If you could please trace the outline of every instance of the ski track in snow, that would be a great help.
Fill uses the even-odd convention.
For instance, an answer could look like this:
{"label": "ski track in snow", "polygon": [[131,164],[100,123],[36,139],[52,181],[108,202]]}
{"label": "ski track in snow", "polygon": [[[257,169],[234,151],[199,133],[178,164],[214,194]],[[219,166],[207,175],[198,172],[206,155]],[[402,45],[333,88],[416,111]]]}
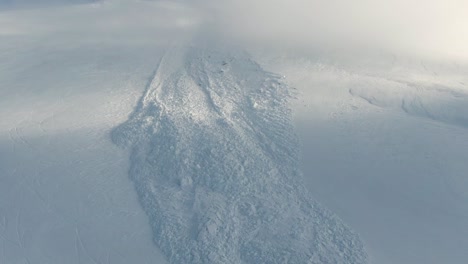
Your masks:
{"label": "ski track in snow", "polygon": [[298,166],[297,140],[290,123],[290,111],[288,107],[288,89],[279,76],[265,71],[244,53],[231,48],[214,48],[203,45],[170,49],[161,60],[153,78],[128,121],[113,130],[112,137],[115,144],[131,148],[131,164],[129,175],[135,185],[141,203],[150,220],[155,242],[171,263],[367,263],[367,258],[363,245],[358,237],[333,214],[314,201],[302,183],[301,176]]}

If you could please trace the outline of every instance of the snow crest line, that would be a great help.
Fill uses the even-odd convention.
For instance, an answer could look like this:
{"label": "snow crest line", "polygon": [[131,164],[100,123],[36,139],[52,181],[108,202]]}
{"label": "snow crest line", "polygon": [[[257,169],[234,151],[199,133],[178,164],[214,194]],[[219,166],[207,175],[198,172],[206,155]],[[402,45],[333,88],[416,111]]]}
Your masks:
{"label": "snow crest line", "polygon": [[387,79],[369,76],[360,78],[368,83],[366,85],[351,83],[349,93],[353,96],[364,100],[373,105],[380,107],[398,110],[410,115],[464,128],[468,128],[468,92],[461,90],[456,91],[456,88],[447,87],[440,85],[434,85],[430,86],[422,84],[398,81]]}
{"label": "snow crest line", "polygon": [[172,49],[166,53],[145,93],[127,122],[114,129],[112,136],[114,143],[131,148],[131,165],[129,174],[136,187],[139,198],[152,226],[154,241],[171,263],[340,263],[344,264],[367,263],[367,257],[362,243],[358,237],[334,215],[313,201],[301,182],[301,177],[298,167],[297,140],[290,123],[290,111],[288,107],[288,89],[277,75],[266,72],[243,52],[231,48],[190,47]]}

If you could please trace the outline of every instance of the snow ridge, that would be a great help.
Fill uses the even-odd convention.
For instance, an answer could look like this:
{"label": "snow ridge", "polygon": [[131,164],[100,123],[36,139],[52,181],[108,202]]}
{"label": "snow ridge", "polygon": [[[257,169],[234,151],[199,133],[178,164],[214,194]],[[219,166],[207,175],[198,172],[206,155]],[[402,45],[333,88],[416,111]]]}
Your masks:
{"label": "snow ridge", "polygon": [[[466,91],[447,86],[437,85],[427,85],[415,83],[391,80],[374,77],[361,77],[361,85],[353,84],[349,90],[350,95],[363,99],[373,105],[380,107],[400,110],[407,114],[465,128],[468,128],[468,94]],[[362,85],[362,80],[368,81],[368,85]]]}
{"label": "snow ridge", "polygon": [[297,140],[290,123],[290,111],[288,107],[288,88],[282,82],[280,76],[264,71],[243,52],[233,48],[204,45],[181,48],[173,48],[163,57],[145,93],[127,122],[113,130],[112,136],[114,143],[131,148],[131,165],[129,174],[135,185],[141,203],[150,220],[155,242],[171,263],[367,263],[367,257],[362,243],[358,237],[334,215],[312,200],[302,183],[298,165]]}

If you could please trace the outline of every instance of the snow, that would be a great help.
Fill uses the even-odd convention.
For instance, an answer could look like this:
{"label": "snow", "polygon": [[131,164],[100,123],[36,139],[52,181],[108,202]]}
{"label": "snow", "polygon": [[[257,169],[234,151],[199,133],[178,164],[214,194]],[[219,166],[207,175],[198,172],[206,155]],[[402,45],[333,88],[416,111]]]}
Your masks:
{"label": "snow", "polygon": [[[210,2],[116,0],[96,1],[0,1],[0,263],[384,263],[465,263],[468,256],[468,150],[468,65],[466,61],[443,58],[430,59],[411,49],[402,54],[359,47],[361,39],[339,51],[340,43],[325,47],[314,40],[323,34],[314,30],[305,33],[300,24],[309,23],[310,12],[305,8],[289,23],[278,22],[285,11],[272,1],[273,14],[261,0],[247,12],[240,14],[250,4],[246,2],[236,9],[236,4],[222,1],[214,5]],[[352,23],[345,30],[339,22],[337,32],[357,32]],[[263,18],[262,27],[251,26],[251,21],[259,21],[257,14]],[[329,21],[326,14],[313,19]],[[327,38],[325,33],[323,43],[342,38]],[[292,51],[285,48],[296,45],[302,48]],[[293,11],[298,8],[288,2],[286,6]],[[217,16],[207,16],[214,10],[220,10]]]}
{"label": "snow", "polygon": [[307,184],[314,197],[336,213],[359,233],[366,246],[371,263],[465,263],[467,258],[468,188],[467,182],[468,134],[466,128],[466,114],[467,108],[466,65],[453,62],[426,62],[407,58],[382,55],[375,57],[344,59],[345,56],[322,55],[322,57],[286,57],[264,58],[265,67],[285,74],[288,84],[297,89],[294,111],[295,125],[301,141],[302,157],[302,167]]}
{"label": "snow", "polygon": [[296,139],[290,124],[290,112],[288,108],[288,89],[277,75],[266,72],[245,53],[222,43],[192,43],[191,47],[180,47],[169,50],[160,61],[154,77],[129,120],[113,131],[113,139],[117,144],[131,147],[131,161],[130,176],[136,187],[141,202],[150,219],[155,242],[171,263],[366,263],[366,254],[359,237],[334,215],[312,199],[302,183],[298,165],[298,157]]}
{"label": "snow", "polygon": [[[144,59],[136,57],[133,51],[117,50],[109,52],[98,49],[97,56],[92,51],[81,48],[79,58],[69,55],[78,51],[55,51],[53,56],[49,50],[42,51],[34,50],[34,57],[26,58],[18,55],[18,61],[24,59],[33,65],[40,63],[42,67],[29,67],[23,70],[21,65],[9,65],[14,69],[21,69],[12,77],[20,79],[23,75],[32,77],[12,82],[2,79],[2,111],[0,137],[1,147],[0,176],[0,263],[160,263],[163,258],[153,246],[146,218],[139,206],[136,196],[126,173],[128,166],[125,155],[116,149],[108,137],[110,129],[125,117],[123,110],[129,111],[138,95],[127,86],[145,82],[142,75],[130,77],[123,74],[129,65],[136,65],[143,75],[151,73],[143,67]],[[96,63],[104,62],[106,56],[124,56],[119,59],[113,59],[110,64],[104,63],[101,70],[95,71]],[[71,62],[64,68],[61,59]],[[69,74],[81,80],[70,79]],[[74,68],[80,74],[71,73]]]}
{"label": "snow", "polygon": [[[109,134],[113,127],[124,121],[136,102],[154,66],[154,58],[158,58],[163,53],[165,42],[158,40],[145,40],[148,33],[171,39],[165,32],[169,30],[176,32],[179,26],[174,26],[169,19],[163,30],[156,25],[145,25],[146,32],[139,31],[140,25],[134,29],[131,25],[124,31],[96,25],[110,23],[113,16],[126,13],[130,10],[139,11],[140,19],[147,18],[144,11],[158,10],[175,19],[186,11],[175,8],[168,9],[157,5],[144,4],[130,8],[113,6],[98,8],[88,5],[80,6],[6,11],[0,14],[0,32],[8,31],[12,34],[0,34],[0,263],[166,263],[165,258],[153,244],[148,220],[139,203],[132,184],[127,173],[129,165],[126,153],[121,151],[111,142]],[[84,13],[91,20],[100,19],[98,23],[80,21]]]}

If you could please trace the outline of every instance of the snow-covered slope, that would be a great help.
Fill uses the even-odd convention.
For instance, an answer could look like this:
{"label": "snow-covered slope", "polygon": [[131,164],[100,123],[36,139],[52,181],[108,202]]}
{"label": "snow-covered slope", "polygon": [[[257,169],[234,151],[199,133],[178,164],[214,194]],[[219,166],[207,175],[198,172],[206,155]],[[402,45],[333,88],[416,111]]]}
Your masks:
{"label": "snow-covered slope", "polygon": [[314,201],[303,186],[299,169],[296,138],[290,125],[288,105],[289,91],[278,76],[264,71],[243,52],[213,43],[209,45],[196,44],[187,48],[170,49],[160,62],[153,79],[129,120],[113,132],[113,140],[120,145],[131,146],[131,162],[130,177],[134,182],[142,204],[150,219],[156,243],[171,263],[366,263],[366,254],[359,238],[334,215]]}
{"label": "snow-covered slope", "polygon": [[[303,27],[293,27],[297,34],[283,35],[294,23],[275,22],[286,13],[278,2],[256,2],[253,19],[238,23],[245,8],[224,8],[229,1],[203,8],[205,1],[107,0],[98,5],[84,0],[0,1],[0,263],[365,263],[392,264],[465,263],[468,258],[468,162],[468,92],[467,65],[460,62],[416,58],[345,47],[345,52],[334,52],[334,47],[308,47],[301,55],[282,49],[278,52],[266,49],[273,41],[288,47],[309,34],[302,34]],[[272,35],[271,41],[245,40],[223,20],[231,19],[241,32],[246,25],[257,35],[259,16]],[[260,44],[263,54],[254,59],[243,50]],[[294,6],[284,0],[284,8]]]}
{"label": "snow-covered slope", "polygon": [[265,60],[265,67],[285,74],[288,84],[297,89],[296,99],[293,104],[296,127],[301,141],[302,157],[302,166],[308,187],[317,199],[333,210],[357,231],[365,243],[372,263],[398,263],[402,264],[425,263],[465,263],[467,258],[468,238],[468,131],[466,126],[467,96],[467,66],[462,63],[418,60],[410,58],[380,55],[373,57],[355,57],[350,60],[343,60],[345,56],[287,57]]}
{"label": "snow-covered slope", "polygon": [[[265,72],[244,53],[234,49],[216,49],[212,46],[173,48],[168,43],[181,42],[190,37],[198,19],[196,13],[180,4],[164,2],[127,2],[103,5],[79,5],[3,11],[0,15],[0,31],[0,144],[0,263],[164,263],[166,258],[173,263],[215,262],[220,263],[308,262],[365,263],[366,256],[359,238],[334,215],[313,201],[301,183],[297,162],[297,143],[289,123],[288,90],[276,75]],[[128,160],[124,151],[117,151],[109,137],[111,128],[122,122],[144,87],[148,77],[152,81],[129,121],[114,131],[113,138],[116,142],[133,146],[130,164],[130,175],[138,192],[138,197],[127,178]],[[150,76],[160,57],[161,61],[155,75]],[[151,242],[151,235],[164,254]],[[141,210],[137,197],[151,220]]]}
{"label": "snow-covered slope", "polygon": [[0,78],[0,264],[28,263],[163,263],[164,259],[153,245],[146,217],[140,206],[126,172],[128,167],[127,158],[109,139],[110,130],[124,120],[126,115],[132,108],[140,92],[136,87],[143,86],[152,69],[152,61],[145,58],[158,55],[158,50],[136,50],[123,47],[115,47],[111,50],[100,47],[88,47],[55,49],[31,47],[29,45],[9,47],[3,41],[1,50],[15,49],[14,59],[8,51],[0,56],[2,68]]}
{"label": "snow-covered slope", "polygon": [[[154,67],[154,60],[163,54],[164,41],[171,39],[167,31],[175,34],[180,28],[173,23],[185,11],[163,5],[143,4],[130,6],[104,6],[100,8],[84,5],[24,10],[13,10],[0,12],[0,264],[44,263],[70,264],[101,263],[167,263],[154,245],[146,216],[140,205],[132,183],[128,178],[128,157],[112,143],[109,135],[112,128],[124,121],[139,97]],[[138,13],[140,21],[160,12],[159,18],[166,20],[164,25],[140,25],[128,23],[124,18],[128,11]],[[110,27],[115,17],[127,27]],[[147,34],[160,37],[148,39]]]}

